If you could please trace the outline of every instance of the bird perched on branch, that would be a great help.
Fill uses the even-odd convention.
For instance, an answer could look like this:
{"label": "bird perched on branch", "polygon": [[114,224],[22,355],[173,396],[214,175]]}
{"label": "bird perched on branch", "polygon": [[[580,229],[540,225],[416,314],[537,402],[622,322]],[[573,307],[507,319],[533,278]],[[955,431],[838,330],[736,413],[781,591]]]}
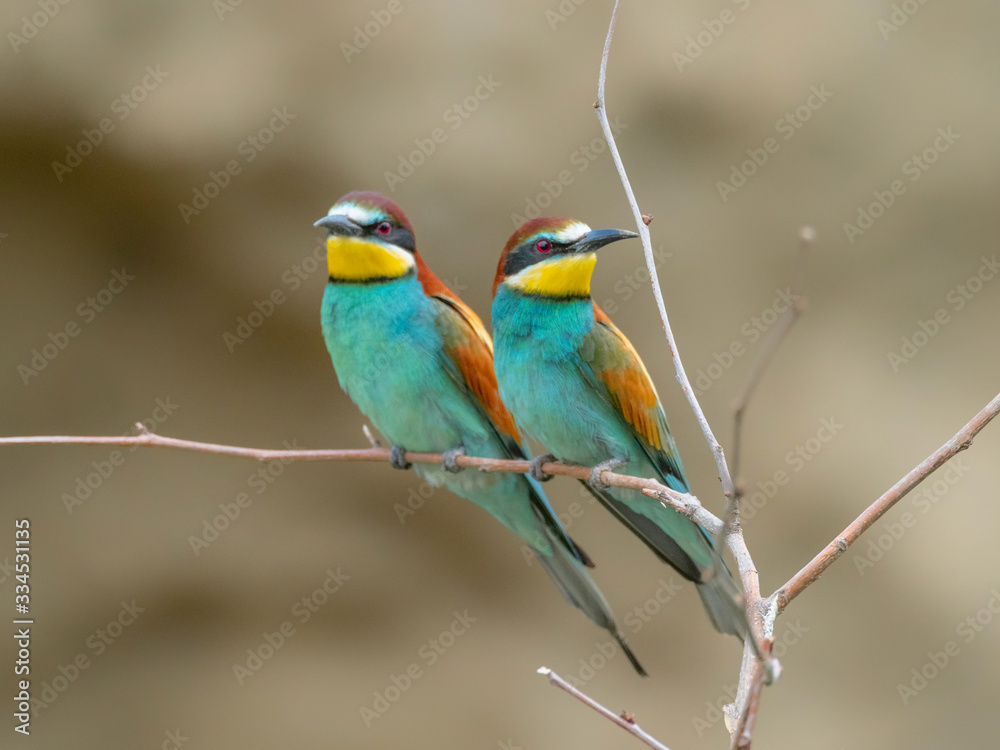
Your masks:
{"label": "bird perched on branch", "polygon": [[464,452],[483,457],[524,459],[518,432],[497,391],[491,339],[478,317],[426,265],[416,250],[413,229],[400,208],[376,192],[351,192],[340,199],[316,225],[326,229],[329,278],[322,304],[322,331],[342,388],[392,445],[391,456],[395,467],[406,469],[405,450],[444,454],[443,466],[420,465],[414,470],[433,486],[444,486],[485,509],[530,546],[564,597],[617,640],[639,674],[646,674],[624,640],[605,598],[585,570],[590,558],[566,535],[538,483],[528,475],[462,470],[455,459]]}
{"label": "bird perched on branch", "polygon": [[683,467],[653,382],[634,347],[591,298],[591,280],[598,248],[638,234],[614,229],[592,230],[582,222],[561,218],[541,218],[529,221],[512,235],[501,254],[495,279],[492,314],[496,370],[500,394],[522,431],[554,454],[533,458],[533,476],[542,481],[541,463],[553,459],[594,468],[587,485],[596,498],[660,557],[696,586],[712,622],[719,631],[745,637],[748,627],[741,593],[714,546],[711,536],[695,522],[637,491],[603,485],[600,472],[611,469],[630,475],[655,478],[676,491],[690,493]]}

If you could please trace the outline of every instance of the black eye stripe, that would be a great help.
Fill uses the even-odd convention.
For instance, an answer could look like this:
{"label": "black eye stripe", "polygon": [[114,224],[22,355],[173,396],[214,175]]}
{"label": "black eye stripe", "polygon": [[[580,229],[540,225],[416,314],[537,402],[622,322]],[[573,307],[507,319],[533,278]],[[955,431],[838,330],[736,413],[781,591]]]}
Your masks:
{"label": "black eye stripe", "polygon": [[[415,239],[413,234],[409,229],[399,226],[395,221],[385,218],[381,218],[376,221],[362,227],[366,234],[384,241],[389,242],[412,253],[415,252]],[[390,227],[389,232],[383,234],[377,230],[382,223],[388,223]]]}
{"label": "black eye stripe", "polygon": [[[526,241],[509,253],[504,265],[504,276],[511,276],[537,263],[558,255],[564,251],[571,243],[558,242],[550,237],[542,235],[534,237]],[[547,240],[550,246],[547,252],[538,251],[537,245],[540,240]]]}

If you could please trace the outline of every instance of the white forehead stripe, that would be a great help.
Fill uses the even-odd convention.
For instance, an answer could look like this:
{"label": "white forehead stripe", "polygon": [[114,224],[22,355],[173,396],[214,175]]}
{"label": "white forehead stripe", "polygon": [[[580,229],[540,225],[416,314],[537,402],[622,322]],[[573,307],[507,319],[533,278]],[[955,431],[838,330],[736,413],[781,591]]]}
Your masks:
{"label": "white forehead stripe", "polygon": [[366,226],[371,224],[382,217],[382,212],[378,210],[359,205],[352,202],[345,202],[332,207],[327,215],[342,214],[346,214],[350,220],[362,226]]}
{"label": "white forehead stripe", "polygon": [[573,243],[591,231],[590,226],[578,221],[574,221],[553,234],[554,239],[558,242],[563,243]]}

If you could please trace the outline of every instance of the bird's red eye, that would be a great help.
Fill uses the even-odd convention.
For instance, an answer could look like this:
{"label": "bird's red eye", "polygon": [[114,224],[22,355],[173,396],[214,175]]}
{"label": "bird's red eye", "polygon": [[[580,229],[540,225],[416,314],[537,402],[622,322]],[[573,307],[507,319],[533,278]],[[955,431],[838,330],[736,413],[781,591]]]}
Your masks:
{"label": "bird's red eye", "polygon": [[391,224],[385,221],[380,223],[377,227],[378,233],[384,235],[388,234],[391,230]]}
{"label": "bird's red eye", "polygon": [[537,240],[536,247],[539,252],[546,253],[550,251],[551,247],[551,243],[545,239]]}

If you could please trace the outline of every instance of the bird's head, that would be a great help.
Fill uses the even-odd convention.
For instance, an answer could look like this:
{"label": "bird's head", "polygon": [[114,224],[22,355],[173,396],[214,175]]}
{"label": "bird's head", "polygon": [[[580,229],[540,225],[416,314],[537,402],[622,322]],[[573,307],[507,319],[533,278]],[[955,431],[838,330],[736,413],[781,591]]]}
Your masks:
{"label": "bird's head", "polygon": [[328,229],[327,252],[329,276],[332,281],[361,283],[390,280],[407,275],[416,268],[415,239],[411,225],[403,212],[396,204],[377,192],[355,191],[344,196],[335,203],[326,216],[314,224]]}
{"label": "bird's head", "polygon": [[638,237],[637,233],[615,229],[592,230],[586,224],[572,219],[545,217],[528,221],[510,237],[501,255],[494,283],[494,295],[501,284],[527,295],[565,299],[589,297],[591,277],[596,261],[595,251],[605,245],[622,239]]}

